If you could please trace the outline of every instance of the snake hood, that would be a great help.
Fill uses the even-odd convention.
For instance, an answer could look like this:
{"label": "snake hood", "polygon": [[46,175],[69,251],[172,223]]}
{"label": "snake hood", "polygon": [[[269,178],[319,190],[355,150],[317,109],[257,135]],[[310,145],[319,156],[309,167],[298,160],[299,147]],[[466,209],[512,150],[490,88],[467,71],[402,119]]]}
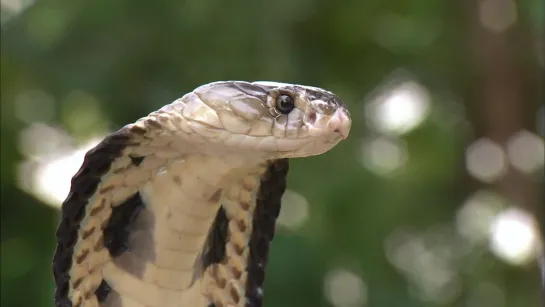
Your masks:
{"label": "snake hood", "polygon": [[55,306],[62,307],[261,307],[264,295],[263,287],[270,243],[273,238],[289,167],[288,158],[312,156],[326,152],[348,136],[352,120],[345,106],[334,93],[316,87],[270,82],[221,81],[201,86],[162,108],[111,134],[86,154],[82,166],[72,179],[70,191],[61,208],[61,216],[56,234],[57,245],[52,264],[55,283]]}

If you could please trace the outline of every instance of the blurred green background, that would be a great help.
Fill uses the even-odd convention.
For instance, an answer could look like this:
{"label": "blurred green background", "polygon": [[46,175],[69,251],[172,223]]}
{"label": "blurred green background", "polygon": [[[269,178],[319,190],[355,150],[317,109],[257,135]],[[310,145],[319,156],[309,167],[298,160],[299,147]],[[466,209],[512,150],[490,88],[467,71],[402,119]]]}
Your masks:
{"label": "blurred green background", "polygon": [[53,286],[50,266],[59,206],[69,190],[69,181],[82,162],[83,154],[107,134],[172,101],[201,84],[218,80],[272,80],[320,86],[336,92],[348,104],[354,123],[349,139],[326,155],[293,161],[287,190],[266,276],[265,307],[285,306],[386,307],[392,306],[505,307],[541,306],[543,301],[536,258],[540,250],[538,222],[545,217],[543,179],[545,114],[543,88],[544,55],[543,26],[545,13],[543,0],[484,0],[300,1],[202,0],[182,1],[115,1],[1,0],[1,306],[53,306]]}

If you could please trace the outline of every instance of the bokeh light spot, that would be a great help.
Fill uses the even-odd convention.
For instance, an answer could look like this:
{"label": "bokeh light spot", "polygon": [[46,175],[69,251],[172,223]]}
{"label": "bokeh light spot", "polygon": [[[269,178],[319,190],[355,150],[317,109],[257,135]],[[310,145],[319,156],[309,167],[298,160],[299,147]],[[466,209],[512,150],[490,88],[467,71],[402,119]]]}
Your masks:
{"label": "bokeh light spot", "polygon": [[469,146],[466,151],[466,166],[469,174],[482,182],[489,183],[499,179],[507,172],[507,163],[504,151],[498,144],[488,139],[484,138],[476,141]]}
{"label": "bokeh light spot", "polygon": [[13,18],[21,14],[29,7],[36,2],[33,0],[1,0],[1,21],[2,25]]}
{"label": "bokeh light spot", "polygon": [[515,2],[511,0],[484,0],[480,3],[479,12],[480,20],[483,26],[490,31],[500,33],[506,30],[514,24],[517,20],[517,7]]}
{"label": "bokeh light spot", "polygon": [[15,116],[26,124],[31,124],[35,122],[48,122],[52,120],[55,114],[55,102],[53,98],[42,90],[27,90],[16,95],[14,106],[15,106]]}
{"label": "bokeh light spot", "polygon": [[420,125],[424,119],[428,116],[430,109],[430,97],[427,89],[418,83],[412,80],[403,82],[392,88],[388,88],[385,92],[380,94],[365,106],[365,115],[372,128],[381,133],[405,134]]}
{"label": "bokeh light spot", "polygon": [[[52,150],[49,145],[41,154],[38,150],[34,150],[27,160],[21,163],[18,168],[18,185],[25,191],[37,197],[48,205],[59,208],[69,192],[71,183],[71,179],[81,166],[86,152],[98,144],[104,138],[100,136],[90,139],[79,147],[65,146]],[[59,144],[59,135],[65,135],[59,131],[57,134],[32,134],[32,138],[27,135],[28,143],[32,143],[31,139],[33,139],[35,144]],[[57,129],[45,126],[44,131],[55,131]]]}
{"label": "bokeh light spot", "polygon": [[65,99],[65,108],[62,109],[62,120],[72,134],[79,136],[87,136],[89,131],[103,131],[107,125],[107,121],[105,119],[105,114],[102,113],[99,103],[93,95],[82,91],[77,90],[69,93]]}
{"label": "bokeh light spot", "polygon": [[291,230],[295,230],[301,227],[307,220],[309,216],[309,207],[308,202],[305,197],[298,193],[292,190],[287,189],[282,197],[282,205],[281,210],[279,216],[277,220],[278,224],[282,226]]}
{"label": "bokeh light spot", "polygon": [[370,170],[376,174],[383,176],[390,175],[405,165],[408,159],[408,153],[405,145],[402,140],[397,140],[385,137],[379,137],[371,139],[365,140],[362,145],[362,157],[364,165]]}
{"label": "bokeh light spot", "polygon": [[418,51],[432,44],[442,30],[442,25],[440,20],[436,18],[430,18],[418,19],[392,12],[386,12],[375,17],[370,27],[371,35],[374,41],[382,47],[392,52],[399,53],[406,53]]}
{"label": "bokeh light spot", "polygon": [[367,301],[367,288],[362,278],[352,272],[342,268],[336,268],[327,273],[324,283],[324,291],[327,298],[331,304],[337,307],[349,307],[364,306]]}
{"label": "bokeh light spot", "polygon": [[[460,282],[455,262],[458,254],[454,252],[454,242],[452,234],[441,229],[433,229],[420,234],[412,230],[399,228],[392,232],[388,237],[385,243],[386,254],[388,259],[410,283],[410,291],[412,295],[426,301],[441,304],[445,304],[451,301],[457,296],[460,289]],[[455,249],[459,252],[459,248]]]}
{"label": "bokeh light spot", "polygon": [[489,236],[489,229],[497,214],[502,210],[505,201],[502,197],[494,193],[484,190],[479,190],[469,197],[457,212],[456,217],[456,227],[459,234],[470,242],[474,243],[485,242]]}
{"label": "bokeh light spot", "polygon": [[72,141],[72,139],[69,134],[62,130],[42,123],[34,123],[22,130],[19,134],[19,151],[24,155],[28,157],[35,157],[46,156],[69,148]]}
{"label": "bokeh light spot", "polygon": [[491,226],[490,233],[490,247],[494,254],[500,258],[512,264],[523,264],[535,258],[536,254],[539,250],[539,237],[537,233],[537,228],[536,223],[532,216],[528,213],[519,208],[513,207],[505,210],[498,214]]}
{"label": "bokeh light spot", "polygon": [[534,172],[542,168],[544,163],[545,149],[544,140],[538,136],[527,131],[521,131],[511,136],[506,145],[509,158],[512,165],[521,172],[530,173]]}

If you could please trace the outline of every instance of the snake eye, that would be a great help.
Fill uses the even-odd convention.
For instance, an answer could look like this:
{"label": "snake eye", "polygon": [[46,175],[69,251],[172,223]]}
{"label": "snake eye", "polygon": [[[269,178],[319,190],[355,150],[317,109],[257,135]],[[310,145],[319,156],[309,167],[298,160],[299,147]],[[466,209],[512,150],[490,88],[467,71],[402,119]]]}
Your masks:
{"label": "snake eye", "polygon": [[284,114],[287,114],[291,112],[294,108],[295,107],[293,98],[288,95],[283,94],[278,97],[276,101],[276,109],[280,112]]}

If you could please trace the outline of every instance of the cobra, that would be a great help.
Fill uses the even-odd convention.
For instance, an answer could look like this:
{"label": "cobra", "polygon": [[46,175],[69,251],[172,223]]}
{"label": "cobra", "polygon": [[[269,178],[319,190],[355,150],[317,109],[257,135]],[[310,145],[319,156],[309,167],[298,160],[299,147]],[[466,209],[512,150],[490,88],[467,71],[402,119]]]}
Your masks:
{"label": "cobra", "polygon": [[263,287],[270,243],[273,238],[282,196],[285,190],[289,159],[319,155],[331,149],[348,136],[351,125],[350,113],[337,95],[323,89],[300,85],[270,82],[221,81],[200,86],[171,103],[108,136],[86,154],[81,168],[73,177],[69,194],[62,205],[61,217],[56,233],[57,245],[52,264],[56,287],[54,304],[59,307],[228,307],[259,307],[263,301]]}

